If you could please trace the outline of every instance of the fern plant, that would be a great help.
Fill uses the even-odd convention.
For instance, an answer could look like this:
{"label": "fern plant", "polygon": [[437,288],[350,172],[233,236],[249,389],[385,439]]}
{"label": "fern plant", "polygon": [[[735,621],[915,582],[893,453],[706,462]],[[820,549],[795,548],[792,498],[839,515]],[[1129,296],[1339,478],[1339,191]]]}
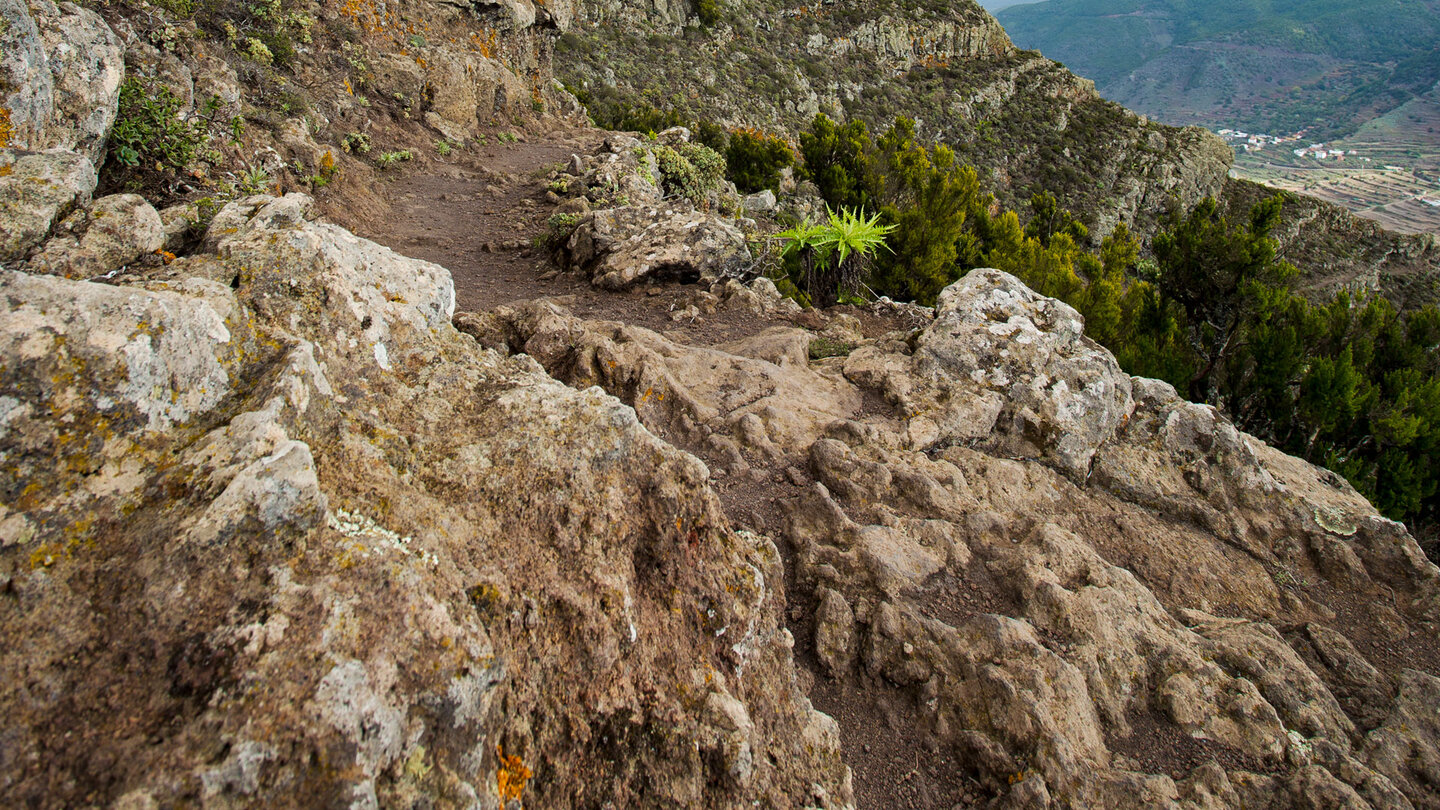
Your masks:
{"label": "fern plant", "polygon": [[796,256],[802,265],[801,284],[807,297],[818,307],[833,306],[841,297],[855,294],[865,273],[879,249],[887,249],[884,238],[894,229],[895,225],[880,225],[880,214],[866,217],[852,209],[843,208],[838,212],[829,209],[825,223],[812,223],[806,220],[776,236],[785,241],[782,256]]}

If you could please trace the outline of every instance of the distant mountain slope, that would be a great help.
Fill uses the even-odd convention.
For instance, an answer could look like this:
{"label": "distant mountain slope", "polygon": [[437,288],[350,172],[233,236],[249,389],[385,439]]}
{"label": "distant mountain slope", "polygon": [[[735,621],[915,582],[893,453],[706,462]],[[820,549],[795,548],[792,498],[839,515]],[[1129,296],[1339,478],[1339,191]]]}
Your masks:
{"label": "distant mountain slope", "polygon": [[1128,107],[1175,124],[1232,125],[1276,132],[1292,132],[1309,126],[1314,137],[1338,136],[1428,90],[1440,77],[1440,2],[1433,0],[1115,0],[1051,0],[1047,3],[1009,7],[996,15],[1018,46],[1036,49],[1096,82],[1101,94]]}
{"label": "distant mountain slope", "polygon": [[862,119],[881,132],[900,114],[915,120],[923,138],[947,142],[963,162],[980,169],[982,183],[1008,207],[1026,209],[1032,192],[1051,191],[1084,220],[1098,239],[1121,222],[1147,233],[1172,197],[1188,206],[1222,189],[1234,154],[1218,137],[1195,128],[1179,129],[1148,121],[1097,95],[1093,84],[1034,52],[1017,50],[991,15],[971,0],[724,0],[701,21],[697,5],[639,0],[595,0],[582,4],[575,24],[556,45],[557,75],[580,95],[600,121],[619,125],[606,111],[651,107],[678,115],[678,120],[714,122],[728,128],[753,127],[795,138],[821,111],[837,119]]}

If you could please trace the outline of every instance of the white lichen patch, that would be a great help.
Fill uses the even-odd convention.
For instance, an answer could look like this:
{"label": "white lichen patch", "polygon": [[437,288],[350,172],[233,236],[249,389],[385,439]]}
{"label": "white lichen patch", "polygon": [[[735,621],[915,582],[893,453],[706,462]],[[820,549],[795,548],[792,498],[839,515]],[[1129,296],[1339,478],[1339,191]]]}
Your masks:
{"label": "white lichen patch", "polygon": [[1357,533],[1358,528],[1354,521],[1341,509],[1330,507],[1314,507],[1313,514],[1316,522],[1326,530],[1341,536],[1348,537]]}
{"label": "white lichen patch", "polygon": [[364,514],[341,509],[327,514],[327,526],[357,543],[351,550],[356,558],[364,560],[389,554],[416,556],[422,564],[438,565],[438,558],[433,552],[426,550],[412,550],[413,537],[402,536],[381,526]]}

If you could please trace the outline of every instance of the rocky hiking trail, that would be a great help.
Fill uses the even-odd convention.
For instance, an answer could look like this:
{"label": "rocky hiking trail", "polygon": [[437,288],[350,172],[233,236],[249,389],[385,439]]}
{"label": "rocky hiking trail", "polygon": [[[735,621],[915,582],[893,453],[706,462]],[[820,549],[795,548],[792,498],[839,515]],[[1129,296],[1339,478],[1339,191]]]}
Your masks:
{"label": "rocky hiking trail", "polygon": [[[818,810],[895,807],[1440,810],[1440,574],[1413,538],[1335,475],[1275,451],[1159,381],[1132,377],[1084,333],[1080,314],[996,269],[976,269],[944,289],[933,309],[892,302],[806,311],[755,271],[773,259],[762,236],[790,216],[817,215],[825,204],[804,182],[746,198],[721,177],[718,157],[677,126],[648,139],[584,128],[585,111],[553,76],[553,45],[587,8],[568,3],[322,5],[314,40],[273,76],[207,26],[179,25],[164,8],[2,1],[7,60],[0,60],[0,213],[0,806],[47,808],[668,808]],[[134,121],[128,78],[190,100],[219,99],[205,190],[192,166],[141,163],[134,177],[107,153]],[[1155,155],[1160,174],[1133,179],[1127,207],[1173,193],[1176,166]]]}
{"label": "rocky hiking trail", "polygon": [[[821,329],[828,318],[812,312],[784,317],[729,309],[695,318],[670,316],[688,304],[697,285],[663,281],[616,293],[597,288],[581,275],[560,272],[553,255],[534,245],[555,206],[546,198],[544,176],[576,155],[593,151],[608,133],[595,130],[559,131],[516,143],[482,146],[449,164],[436,161],[399,174],[378,190],[390,208],[355,225],[356,233],[406,255],[449,268],[455,282],[457,320],[507,304],[545,298],[555,301],[580,318],[621,322],[653,330],[678,343],[709,349],[754,336],[773,326]],[[813,704],[839,722],[846,763],[854,770],[857,807],[951,808],[977,805],[986,792],[933,745],[910,732],[903,699],[825,676],[813,648],[814,618],[797,604],[786,613]],[[761,453],[745,453],[749,472],[727,476],[723,458],[685,436],[658,430],[660,437],[703,459],[717,477],[710,482],[732,524],[778,535],[784,525],[782,503],[793,503],[813,480],[808,471],[776,464]],[[868,338],[905,325],[906,318],[880,316],[847,305],[833,310],[856,318]],[[989,607],[995,602],[982,585],[950,582],[950,597]],[[794,558],[780,542],[789,580],[794,574]],[[889,410],[882,398],[874,396],[866,403],[872,411]]]}
{"label": "rocky hiking trail", "polygon": [[[655,165],[677,147],[615,133],[567,130],[387,170],[358,205],[296,193],[235,199],[170,264],[139,264],[100,283],[47,276],[50,258],[91,238],[51,239],[21,269],[0,274],[6,418],[0,438],[16,508],[0,516],[0,650],[0,695],[16,720],[5,751],[47,751],[0,773],[0,788],[31,804],[145,807],[207,796],[262,802],[321,792],[368,806],[453,805],[612,806],[916,807],[1440,808],[1440,574],[1402,525],[1384,519],[1339,477],[1268,448],[1161,382],[1131,377],[1084,333],[1079,313],[995,269],[977,269],[945,289],[933,310],[881,301],[860,309],[803,310],[763,277],[741,281],[759,232],[721,187],[693,204],[664,196]],[[42,243],[64,204],[84,208],[76,228],[127,201],[141,220],[166,221],[141,199],[91,199],[86,186],[58,184],[31,209],[24,251]],[[91,165],[70,155],[21,155],[0,187],[31,186],[64,165],[93,180]],[[582,212],[554,257],[534,245],[555,209]]]}
{"label": "rocky hiking trail", "polygon": [[[737,421],[732,442],[656,403],[670,393],[685,398],[707,385],[694,376],[677,384],[669,374],[713,375],[716,401],[762,399],[778,387],[745,394],[749,358],[819,370],[810,380],[856,378],[843,358],[810,362],[807,337],[838,321],[853,329],[857,345],[880,343],[918,325],[913,314],[838,307],[827,312],[712,306],[700,314],[676,315],[703,298],[703,285],[655,279],[618,292],[598,289],[582,271],[563,272],[552,254],[535,244],[558,200],[546,191],[546,177],[599,148],[607,133],[581,130],[484,148],[453,163],[418,166],[394,178],[383,190],[393,209],[359,232],[401,253],[444,265],[455,278],[458,325],[484,342],[519,351],[540,340],[537,358],[553,375],[578,387],[598,383],[634,407],[656,436],[706,461],[714,490],[730,524],[775,536],[786,570],[786,624],[792,633],[801,686],[815,706],[838,721],[845,763],[852,768],[857,807],[981,807],[998,795],[972,776],[976,769],[1012,768],[1011,783],[1024,783],[1033,766],[949,727],[951,711],[935,711],[947,678],[886,671],[876,640],[866,649],[841,632],[837,654],[832,621],[866,607],[867,598],[835,600],[803,539],[805,512],[836,508],[812,495],[820,480],[844,500],[841,532],[858,520],[867,532],[907,524],[901,502],[918,498],[901,483],[917,474],[890,458],[834,460],[818,452],[852,452],[824,437],[799,454],[775,447],[767,437],[787,428]],[[1269,618],[1296,649],[1310,648],[1331,667],[1346,659],[1305,616],[1325,618],[1393,679],[1406,667],[1440,676],[1440,652],[1434,638],[1405,627],[1376,630],[1363,597],[1317,576],[1313,581],[1231,539],[1178,556],[1165,534],[1195,537],[1194,514],[1168,508],[1163,496],[1078,489],[1060,476],[1043,481],[995,457],[970,468],[972,475],[1027,478],[1057,502],[1012,519],[999,533],[1015,542],[1050,531],[1073,532],[1150,583],[1161,611],[1184,616],[1198,591],[1212,616],[1197,613],[1187,626],[1215,622],[1221,635],[1246,618]],[[1197,734],[1176,721],[1185,709],[1130,706],[1121,731],[1105,730],[1104,739],[1118,766],[1183,780],[1182,792],[1244,795],[1244,790],[1215,782],[1207,763],[1264,779],[1303,784],[1306,761],[1263,754],[1253,739],[1215,729]],[[954,629],[989,616],[1025,617],[1035,607],[1002,551],[983,564],[936,566],[912,558],[930,551],[884,542],[867,553],[895,556],[870,566],[909,568],[909,584],[880,586],[915,607],[912,621],[935,621]],[[882,384],[856,393],[842,432],[870,425],[905,423]],[[1039,631],[1038,649],[1072,660],[1086,660],[1075,648],[1106,646],[1100,630],[1078,631],[1071,620]],[[642,380],[655,379],[653,356],[628,355],[614,347],[650,342],[625,326],[647,328],[659,336],[653,348],[673,362],[657,385],[638,390],[624,372],[637,369]],[[1207,557],[1218,570],[1234,565],[1262,579],[1265,594],[1182,570]],[[585,370],[599,358],[618,358],[622,370],[610,377]],[[965,523],[954,511],[934,508],[935,493],[920,514]],[[1142,675],[1136,687],[1163,693],[1171,687]],[[1010,505],[1002,483],[982,503]],[[915,655],[916,627],[902,645],[904,659]],[[702,358],[697,369],[673,358],[694,353]],[[1247,671],[1232,647],[1232,673]],[[853,483],[877,475],[879,490]],[[1275,610],[1296,614],[1285,622],[1269,617]],[[858,655],[870,675],[850,669]],[[1058,689],[1061,703],[1083,698]],[[1216,457],[1213,437],[1201,456]],[[686,400],[680,411],[705,410]],[[1271,644],[1263,633],[1248,643]],[[824,416],[810,430],[826,428]]]}

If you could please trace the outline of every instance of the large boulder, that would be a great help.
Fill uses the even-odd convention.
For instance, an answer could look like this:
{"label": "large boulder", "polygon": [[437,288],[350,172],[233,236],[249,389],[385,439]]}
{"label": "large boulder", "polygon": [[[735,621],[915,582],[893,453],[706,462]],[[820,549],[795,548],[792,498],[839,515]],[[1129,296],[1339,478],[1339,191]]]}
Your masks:
{"label": "large boulder", "polygon": [[0,0],[0,121],[0,146],[36,150],[61,148],[85,154],[96,167],[103,162],[108,132],[116,117],[120,86],[124,75],[124,53],[120,41],[96,12],[70,3],[55,4],[52,0]]}
{"label": "large boulder", "polygon": [[1128,417],[1132,408],[1131,381],[1108,352],[1083,335],[1083,321],[1075,310],[1061,302],[1038,295],[1014,277],[999,270],[976,269],[941,293],[933,322],[917,335],[910,357],[900,358],[878,346],[856,352],[846,364],[846,374],[860,384],[881,389],[904,412],[910,445],[921,450],[962,443],[979,444],[1006,456],[1042,459],[1067,475],[1083,480],[1096,451]]}
{"label": "large boulder", "polygon": [[132,194],[117,194],[98,199],[87,208],[76,211],[56,226],[51,238],[26,266],[26,272],[64,276],[68,278],[93,278],[110,273],[162,248],[166,240],[165,228],[158,212],[140,196]]}
{"label": "large boulder", "polygon": [[625,206],[597,211],[582,219],[566,244],[569,261],[589,273],[595,285],[610,289],[621,289],[645,278],[666,277],[712,283],[726,276],[737,275],[750,256],[742,232],[725,219],[689,208]]}
{"label": "large boulder", "polygon": [[93,162],[84,156],[66,152],[31,153],[0,148],[0,262],[23,260],[50,235],[55,224],[75,210],[88,204],[98,182]]}

